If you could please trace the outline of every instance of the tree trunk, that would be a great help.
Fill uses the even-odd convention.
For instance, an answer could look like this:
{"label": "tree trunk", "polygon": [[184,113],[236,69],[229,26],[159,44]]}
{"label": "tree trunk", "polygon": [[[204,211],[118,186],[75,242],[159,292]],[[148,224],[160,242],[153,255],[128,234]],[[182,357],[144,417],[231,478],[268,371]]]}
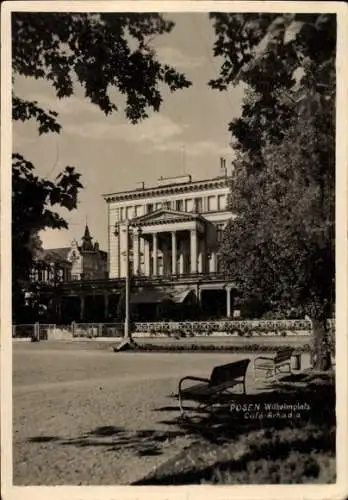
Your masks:
{"label": "tree trunk", "polygon": [[313,350],[312,353],[312,364],[314,369],[320,371],[325,371],[329,370],[332,366],[330,349],[328,339],[328,334],[326,322],[326,318],[322,319],[312,319]]}

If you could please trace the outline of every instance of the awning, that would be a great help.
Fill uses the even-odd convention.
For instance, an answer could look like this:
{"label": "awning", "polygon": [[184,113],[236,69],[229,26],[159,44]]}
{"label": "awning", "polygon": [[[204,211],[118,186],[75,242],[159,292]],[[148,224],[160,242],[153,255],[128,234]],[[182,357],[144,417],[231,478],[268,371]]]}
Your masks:
{"label": "awning", "polygon": [[169,295],[164,292],[157,290],[143,290],[131,295],[130,304],[156,304],[161,303],[168,300],[173,301],[173,300]]}
{"label": "awning", "polygon": [[189,288],[190,289],[180,290],[182,291],[175,293],[177,294],[173,294],[172,300],[176,303],[183,303],[190,294],[193,293],[193,290]]}

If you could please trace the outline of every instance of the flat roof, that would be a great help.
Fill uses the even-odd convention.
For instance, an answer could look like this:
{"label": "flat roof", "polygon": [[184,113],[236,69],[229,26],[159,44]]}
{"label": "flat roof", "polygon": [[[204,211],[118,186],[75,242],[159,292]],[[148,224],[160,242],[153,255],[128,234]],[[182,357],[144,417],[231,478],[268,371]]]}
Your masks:
{"label": "flat roof", "polygon": [[[155,189],[159,190],[168,188],[173,187],[188,185],[196,185],[201,183],[212,182],[222,180],[229,180],[231,176],[222,175],[224,176],[219,176],[211,178],[207,178],[199,180],[192,181],[192,180],[184,182],[169,182],[166,184],[155,184],[147,187],[124,190],[110,193],[103,194],[101,195],[105,198],[112,196],[119,196],[136,193],[144,193],[149,192]],[[166,180],[164,177],[163,179],[159,179],[159,182],[162,182]],[[168,178],[168,181],[175,178]]]}

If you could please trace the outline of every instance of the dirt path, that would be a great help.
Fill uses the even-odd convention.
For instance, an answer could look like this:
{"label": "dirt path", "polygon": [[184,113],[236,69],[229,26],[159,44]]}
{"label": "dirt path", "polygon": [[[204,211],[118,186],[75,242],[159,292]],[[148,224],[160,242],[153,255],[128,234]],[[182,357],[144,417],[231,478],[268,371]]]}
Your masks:
{"label": "dirt path", "polygon": [[99,484],[103,485],[120,484],[129,484],[145,476],[162,463],[173,457],[191,443],[192,439],[175,425],[175,419],[178,415],[177,400],[173,398],[180,377],[188,374],[206,376],[214,365],[238,359],[241,355],[221,354],[124,353],[116,354],[107,351],[71,350],[38,347],[31,345],[16,346],[14,350],[13,422],[14,484],[18,485]]}

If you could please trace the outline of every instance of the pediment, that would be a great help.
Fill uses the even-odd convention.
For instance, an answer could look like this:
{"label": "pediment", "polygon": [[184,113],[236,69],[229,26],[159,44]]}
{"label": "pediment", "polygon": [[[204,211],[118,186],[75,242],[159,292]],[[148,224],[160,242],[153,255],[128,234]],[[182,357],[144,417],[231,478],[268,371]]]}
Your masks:
{"label": "pediment", "polygon": [[194,221],[201,217],[197,214],[167,210],[163,210],[161,209],[133,219],[130,221],[131,225],[135,224],[139,225],[156,224],[174,222],[185,222]]}

